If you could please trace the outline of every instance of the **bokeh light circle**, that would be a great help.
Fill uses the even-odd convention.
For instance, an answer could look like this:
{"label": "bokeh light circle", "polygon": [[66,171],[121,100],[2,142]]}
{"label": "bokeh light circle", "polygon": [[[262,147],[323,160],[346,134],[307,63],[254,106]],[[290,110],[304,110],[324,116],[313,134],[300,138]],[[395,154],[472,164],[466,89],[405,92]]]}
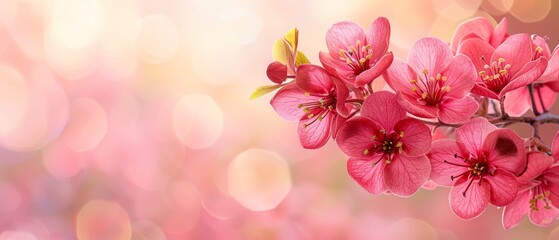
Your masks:
{"label": "bokeh light circle", "polygon": [[20,205],[22,201],[22,196],[19,190],[13,185],[8,183],[2,182],[0,182],[0,199],[2,199],[2,204],[0,204],[0,215],[7,214],[8,214],[16,210]]}
{"label": "bokeh light circle", "polygon": [[57,45],[71,49],[82,48],[91,44],[100,34],[104,24],[104,8],[98,0],[55,0],[52,4],[50,25],[48,29],[48,35]]}
{"label": "bokeh light circle", "polygon": [[230,164],[228,170],[228,187],[229,191],[235,200],[245,207],[253,211],[263,211],[275,208],[285,197],[291,189],[291,177],[289,167],[286,161],[280,156],[273,152],[257,149],[249,149],[239,154]]}
{"label": "bokeh light circle", "polygon": [[221,30],[227,37],[229,41],[235,44],[244,45],[249,44],[255,41],[262,27],[262,22],[259,16],[252,10],[248,8],[231,8],[233,9],[224,10],[222,14],[219,15]]}
{"label": "bokeh light circle", "polygon": [[140,58],[146,62],[154,64],[157,64],[165,62],[172,58],[177,53],[180,43],[180,36],[177,28],[172,20],[166,16],[160,15],[150,15],[145,17],[141,21],[141,27],[137,41],[137,47],[140,52]]}
{"label": "bokeh light circle", "polygon": [[17,126],[24,116],[27,108],[29,93],[27,82],[19,72],[12,68],[7,66],[1,65],[0,68],[0,113],[2,117],[0,119],[0,134],[5,134]]}
{"label": "bokeh light circle", "polygon": [[551,0],[515,0],[510,12],[513,16],[522,21],[527,23],[531,23],[540,21],[547,17],[551,9],[552,4]]}
{"label": "bokeh light circle", "polygon": [[29,232],[23,231],[2,231],[4,232],[0,233],[0,240],[38,240],[38,238],[33,234]]}
{"label": "bokeh light circle", "polygon": [[184,145],[194,149],[201,149],[210,147],[216,142],[221,135],[223,130],[223,114],[221,108],[212,97],[202,94],[190,94],[182,97],[175,105],[173,113],[173,126],[175,135],[180,141]]}
{"label": "bokeh light circle", "polygon": [[131,239],[132,231],[129,215],[118,203],[105,200],[92,200],[83,206],[77,215],[76,220],[76,229],[77,235],[80,240],[95,240],[102,239],[123,240],[127,240]]}
{"label": "bokeh light circle", "polygon": [[98,103],[91,99],[83,97],[78,98],[73,100],[70,106],[70,117],[63,132],[60,137],[64,142],[67,145],[73,150],[77,152],[87,151],[94,149],[103,138],[107,131],[107,118],[105,110]]}
{"label": "bokeh light circle", "polygon": [[84,163],[84,159],[82,155],[76,152],[65,144],[59,141],[55,141],[43,149],[42,154],[43,164],[48,172],[52,175],[60,179],[64,179],[71,178],[77,175],[83,167]]}

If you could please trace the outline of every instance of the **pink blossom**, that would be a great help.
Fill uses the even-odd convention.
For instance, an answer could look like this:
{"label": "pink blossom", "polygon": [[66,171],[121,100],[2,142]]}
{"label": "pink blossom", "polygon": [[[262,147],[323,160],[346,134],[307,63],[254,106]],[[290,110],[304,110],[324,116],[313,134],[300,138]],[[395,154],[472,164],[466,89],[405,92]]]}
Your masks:
{"label": "pink blossom", "polygon": [[418,120],[406,117],[406,111],[398,104],[395,94],[384,91],[372,93],[363,103],[361,116],[355,117],[347,121],[340,129],[336,140],[340,149],[349,157],[347,164],[348,171],[352,178],[368,191],[374,194],[380,194],[389,191],[399,196],[409,196],[416,192],[427,180],[431,168],[428,160],[425,155],[429,150],[431,142],[431,136],[429,128]]}
{"label": "pink blossom", "polygon": [[515,200],[504,208],[503,215],[503,228],[509,229],[519,224],[523,217],[529,213],[529,218],[532,223],[539,226],[546,227],[552,225],[559,217],[559,209],[556,207],[559,206],[559,164],[555,163],[553,158],[542,152],[532,152],[528,154],[528,164],[526,172],[517,179],[520,185],[520,190]]}
{"label": "pink blossom", "polygon": [[452,51],[455,52],[457,51],[459,45],[466,40],[472,38],[477,38],[489,44],[495,48],[501,44],[509,35],[507,32],[508,22],[506,18],[503,18],[495,28],[492,24],[488,19],[484,17],[476,17],[460,24],[457,28],[452,38],[450,46]]}
{"label": "pink blossom", "polygon": [[456,123],[465,121],[478,110],[478,103],[468,94],[473,87],[476,76],[475,68],[470,59],[462,54],[453,55],[447,44],[436,38],[427,37],[419,40],[411,47],[406,63],[396,59],[386,72],[384,76],[391,88],[398,92],[400,104],[409,112],[419,117],[432,118],[437,118],[446,123]]}
{"label": "pink blossom", "polygon": [[526,34],[516,34],[510,36],[501,44],[496,48],[480,39],[476,38],[466,39],[459,47],[458,52],[467,55],[473,61],[479,76],[473,89],[472,93],[498,100],[502,99],[506,93],[519,88],[524,87],[540,78],[547,66],[547,59],[543,57],[533,60],[534,50],[530,36]]}
{"label": "pink blossom", "polygon": [[[533,60],[542,57],[549,59],[547,67],[541,77],[533,83],[533,93],[535,102],[536,112],[546,112],[553,104],[559,91],[559,46],[551,53],[550,49],[547,43],[547,38],[533,35],[534,53]],[[505,108],[508,114],[512,116],[520,116],[532,108],[532,103],[528,87],[523,87],[507,93],[505,100]]]}
{"label": "pink blossom", "polygon": [[349,91],[344,83],[328,74],[327,71],[319,66],[308,64],[303,64],[298,67],[295,83],[287,85],[278,91],[271,101],[271,104],[274,109],[282,118],[292,121],[299,121],[297,128],[297,132],[301,143],[304,148],[314,149],[323,146],[331,136],[335,136],[338,128],[345,120],[349,113],[350,108],[345,105],[345,101],[349,95]]}
{"label": "pink blossom", "polygon": [[452,186],[449,200],[451,208],[456,215],[464,219],[471,219],[481,214],[489,203],[498,206],[504,206],[511,203],[515,198],[518,191],[518,185],[516,181],[516,176],[522,173],[526,166],[526,157],[522,138],[510,129],[499,129],[484,118],[476,118],[456,129],[456,140],[444,139],[435,141],[428,155],[432,166],[430,178],[438,184],[444,186]]}
{"label": "pink blossom", "polygon": [[387,52],[390,34],[390,24],[386,18],[378,17],[366,32],[356,23],[345,21],[334,24],[328,31],[326,35],[326,41],[329,53],[324,52],[320,52],[320,60],[326,69],[348,83],[360,87],[364,86],[370,83],[384,72],[392,62],[393,56],[391,52]]}

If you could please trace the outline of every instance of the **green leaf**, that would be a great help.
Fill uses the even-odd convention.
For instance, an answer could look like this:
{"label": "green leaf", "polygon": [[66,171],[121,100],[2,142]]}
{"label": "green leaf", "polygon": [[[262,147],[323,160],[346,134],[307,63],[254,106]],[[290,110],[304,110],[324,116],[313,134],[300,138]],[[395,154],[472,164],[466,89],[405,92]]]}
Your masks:
{"label": "green leaf", "polygon": [[289,44],[292,50],[293,49],[297,49],[298,41],[298,29],[296,28],[294,28],[285,33],[284,38]]}
{"label": "green leaf", "polygon": [[305,64],[310,63],[310,62],[306,56],[301,51],[297,51],[297,53],[295,61],[295,66],[297,66],[297,67],[302,64]]}
{"label": "green leaf", "polygon": [[274,42],[272,55],[274,60],[279,62],[285,65],[290,65],[289,63],[291,62],[293,58],[293,54],[288,43],[283,39],[279,39]]}
{"label": "green leaf", "polygon": [[249,99],[250,100],[252,100],[258,98],[271,92],[285,85],[286,84],[276,84],[274,85],[267,85],[259,87],[252,93]]}

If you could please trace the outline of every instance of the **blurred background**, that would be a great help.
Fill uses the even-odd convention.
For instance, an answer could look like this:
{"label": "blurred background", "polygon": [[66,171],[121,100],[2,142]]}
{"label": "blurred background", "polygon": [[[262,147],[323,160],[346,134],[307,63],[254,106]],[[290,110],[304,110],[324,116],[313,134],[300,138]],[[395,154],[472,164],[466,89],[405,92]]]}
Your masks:
{"label": "blurred background", "polygon": [[[295,26],[300,30],[300,48],[313,63],[318,63],[318,51],[326,50],[325,33],[332,24],[344,20],[354,21],[366,28],[379,16],[388,17],[392,27],[390,50],[399,58],[405,58],[408,48],[420,37],[430,35],[449,41],[458,23],[475,16],[486,16],[498,22],[505,16],[509,21],[509,33],[527,32],[549,37],[549,45],[553,49],[559,41],[559,3],[551,0],[390,0],[329,1],[187,0],[1,0],[0,5],[0,239],[221,239],[559,239],[559,225],[548,228],[535,227],[526,219],[516,228],[505,232],[501,225],[501,209],[490,206],[481,217],[468,221],[459,220],[448,207],[448,189],[421,190],[409,199],[370,195],[350,178],[345,169],[346,158],[331,141],[320,150],[304,150],[299,144],[294,123],[281,120],[269,105],[271,94],[249,102],[250,93],[259,86],[270,84],[265,75],[266,66],[272,61],[271,46],[275,40]],[[542,133],[548,144],[557,128]]]}

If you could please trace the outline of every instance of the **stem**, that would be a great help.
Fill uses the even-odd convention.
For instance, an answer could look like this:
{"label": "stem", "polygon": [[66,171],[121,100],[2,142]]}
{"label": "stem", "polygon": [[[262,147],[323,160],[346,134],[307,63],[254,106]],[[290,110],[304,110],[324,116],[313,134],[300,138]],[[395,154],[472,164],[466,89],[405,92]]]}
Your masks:
{"label": "stem", "polygon": [[371,93],[372,94],[373,93],[372,82],[368,84],[367,83],[367,88],[370,94]]}
{"label": "stem", "polygon": [[506,113],[505,108],[505,102],[504,104],[505,98],[507,96],[503,96],[503,98],[502,96],[500,100],[501,114],[501,119],[505,120],[509,118],[509,115]]}
{"label": "stem", "polygon": [[545,113],[547,113],[548,112],[544,104],[542,97],[541,90],[540,91],[541,87],[542,86],[540,86],[536,87],[536,88],[538,95],[538,97],[542,108],[542,112]]}
{"label": "stem", "polygon": [[528,87],[528,89],[532,106],[533,113],[537,116],[541,115],[537,109],[535,100],[533,90],[533,84],[530,84],[526,87]]}

